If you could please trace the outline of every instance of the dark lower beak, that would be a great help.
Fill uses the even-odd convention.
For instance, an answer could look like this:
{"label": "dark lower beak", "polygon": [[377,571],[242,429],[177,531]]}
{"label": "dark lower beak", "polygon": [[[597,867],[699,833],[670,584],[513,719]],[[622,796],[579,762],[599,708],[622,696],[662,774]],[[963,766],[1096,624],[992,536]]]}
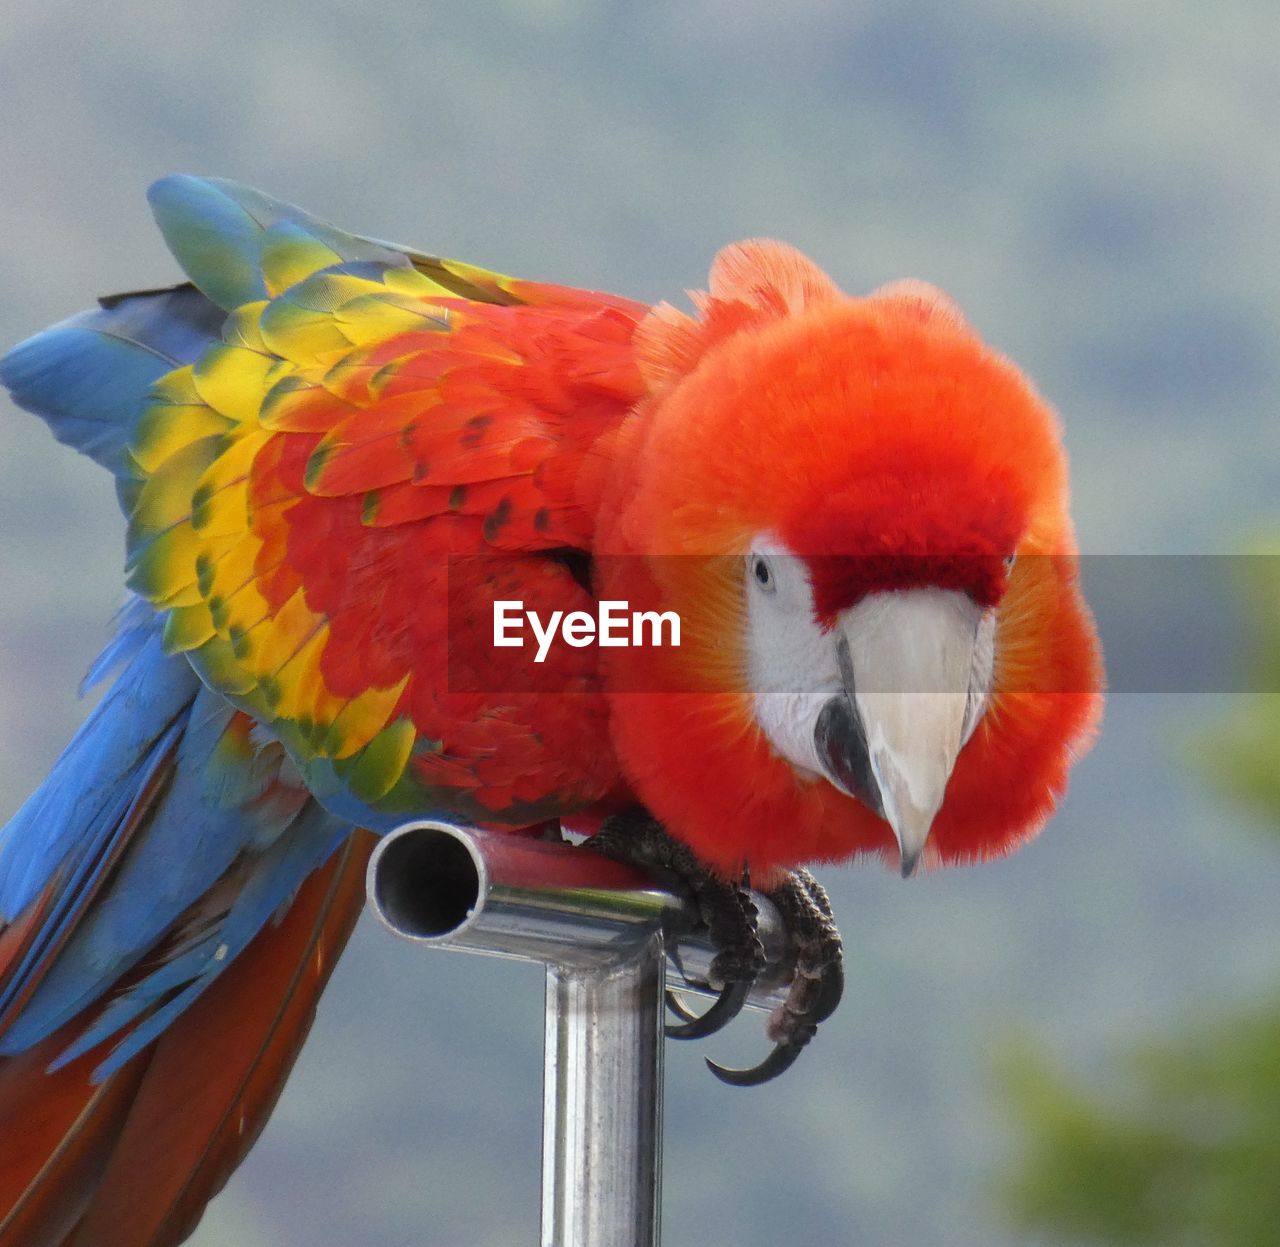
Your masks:
{"label": "dark lower beak", "polygon": [[856,707],[846,694],[842,693],[831,698],[821,710],[815,726],[815,742],[819,757],[824,761],[829,777],[848,794],[859,799],[877,814],[883,816],[884,812],[880,791],[872,769],[864,726]]}

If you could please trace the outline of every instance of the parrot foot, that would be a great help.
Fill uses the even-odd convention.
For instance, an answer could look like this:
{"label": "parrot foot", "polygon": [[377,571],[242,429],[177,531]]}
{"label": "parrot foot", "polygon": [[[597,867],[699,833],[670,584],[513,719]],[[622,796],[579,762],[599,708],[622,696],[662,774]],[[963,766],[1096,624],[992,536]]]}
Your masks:
{"label": "parrot foot", "polygon": [[778,909],[795,941],[795,963],[787,998],[770,1016],[766,1033],[776,1042],[773,1051],[758,1065],[745,1069],[729,1069],[707,1060],[711,1072],[722,1081],[735,1086],[755,1086],[770,1080],[789,1068],[815,1034],[818,1024],[830,1017],[839,1004],[843,993],[842,943],[825,890],[806,869],[791,872],[783,886],[765,893]]}
{"label": "parrot foot", "polygon": [[740,888],[709,875],[696,882],[686,879],[693,888],[703,922],[707,927],[712,944],[719,949],[710,966],[710,985],[719,988],[719,995],[713,1004],[700,1015],[688,1010],[673,991],[666,992],[666,1005],[682,1022],[665,1026],[668,1038],[681,1039],[702,1038],[718,1032],[742,1010],[753,984],[766,965],[764,951],[756,930],[758,912],[745,885]]}
{"label": "parrot foot", "polygon": [[[713,945],[719,950],[710,967],[711,986],[720,987],[718,999],[702,1015],[691,1012],[673,991],[666,992],[667,1007],[680,1020],[665,1027],[668,1037],[680,1039],[700,1038],[719,1031],[740,1012],[755,981],[765,966],[764,951],[756,931],[757,912],[745,872],[741,886],[728,883],[712,872],[644,810],[634,810],[609,818],[589,844],[605,856],[675,875],[691,890]],[[776,1047],[761,1064],[747,1069],[731,1069],[706,1061],[714,1076],[731,1085],[750,1086],[766,1082],[790,1068],[818,1028],[836,1009],[843,993],[842,943],[825,890],[806,869],[790,872],[780,886],[762,893],[774,903],[791,936],[793,947],[790,986],[786,1000],[771,1014],[766,1030]]]}
{"label": "parrot foot", "polygon": [[605,856],[637,866],[668,872],[678,878],[691,892],[713,945],[719,950],[710,966],[710,985],[719,989],[717,1000],[702,1014],[692,1014],[669,989],[666,994],[667,1007],[682,1021],[664,1027],[667,1037],[677,1039],[703,1038],[724,1028],[741,1010],[756,979],[765,966],[765,953],[756,931],[757,911],[748,889],[728,882],[708,870],[686,845],[670,836],[658,821],[643,810],[633,810],[608,818],[589,842],[591,848]]}

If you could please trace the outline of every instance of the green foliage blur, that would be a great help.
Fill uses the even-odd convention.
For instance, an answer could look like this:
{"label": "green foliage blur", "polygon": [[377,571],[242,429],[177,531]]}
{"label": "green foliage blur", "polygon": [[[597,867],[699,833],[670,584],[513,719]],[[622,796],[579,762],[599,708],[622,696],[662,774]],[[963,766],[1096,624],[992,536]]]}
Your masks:
{"label": "green foliage blur", "polygon": [[[1198,1019],[1181,1029],[1147,1037],[1086,1088],[1028,1043],[1006,1053],[1001,1070],[1024,1141],[1002,1194],[1011,1220],[1023,1230],[1037,1230],[1056,1240],[1169,1247],[1267,1247],[1280,1241],[1280,983],[1273,997],[1263,1003]],[[1280,836],[1280,693],[1259,692],[1244,696],[1204,742],[1198,756],[1210,782],[1226,801],[1251,806],[1270,835]],[[1280,559],[1241,559],[1253,665],[1257,688],[1275,688],[1280,666]]]}

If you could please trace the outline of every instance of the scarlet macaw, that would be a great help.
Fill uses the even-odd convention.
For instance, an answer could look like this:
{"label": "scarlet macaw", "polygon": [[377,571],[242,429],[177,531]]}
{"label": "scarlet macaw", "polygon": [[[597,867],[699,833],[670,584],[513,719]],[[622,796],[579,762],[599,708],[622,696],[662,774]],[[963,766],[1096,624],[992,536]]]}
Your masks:
{"label": "scarlet macaw", "polygon": [[[997,857],[1043,824],[1097,718],[1100,658],[1078,587],[1063,454],[1054,417],[1013,367],[984,346],[943,294],[917,282],[850,299],[802,255],[778,243],[741,243],[720,253],[693,316],[604,294],[522,281],[337,231],[294,208],[228,182],[175,176],[151,188],[152,209],[188,284],[116,297],[21,344],[0,361],[0,377],[18,402],[115,475],[127,523],[128,607],[92,678],[111,686],[45,782],[0,835],[0,1245],[179,1243],[263,1126],[358,911],[370,835],[428,812],[515,831],[573,818],[604,827],[610,851],[680,859],[733,899],[740,876],[821,913],[823,897],[794,867],[875,852],[909,869]],[[599,597],[675,611],[684,625],[680,647],[552,647],[535,685],[525,684],[532,653],[493,646],[486,627],[499,598],[542,613],[590,611]],[[834,1000],[798,998],[810,1025]]]}

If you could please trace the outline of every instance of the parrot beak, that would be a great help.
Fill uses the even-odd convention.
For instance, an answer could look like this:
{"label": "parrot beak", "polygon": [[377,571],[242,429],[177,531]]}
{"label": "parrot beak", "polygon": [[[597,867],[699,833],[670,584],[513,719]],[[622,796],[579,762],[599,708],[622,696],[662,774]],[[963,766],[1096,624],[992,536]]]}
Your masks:
{"label": "parrot beak", "polygon": [[862,800],[888,822],[898,843],[903,877],[911,875],[923,851],[962,744],[981,609],[963,594],[933,588],[871,595],[839,617],[834,633],[843,690],[824,705],[815,726],[815,746],[828,777],[837,787]]}

